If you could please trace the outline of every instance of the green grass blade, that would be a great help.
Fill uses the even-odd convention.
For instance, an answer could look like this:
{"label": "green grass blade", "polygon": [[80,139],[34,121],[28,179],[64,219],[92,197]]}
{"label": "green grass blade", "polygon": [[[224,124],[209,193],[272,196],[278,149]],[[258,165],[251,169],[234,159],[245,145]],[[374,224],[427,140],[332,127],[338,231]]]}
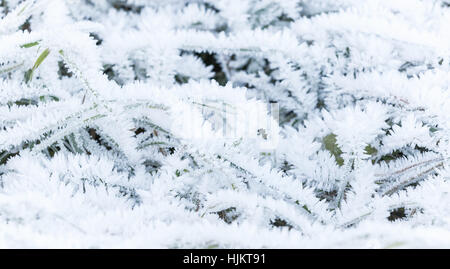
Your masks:
{"label": "green grass blade", "polygon": [[39,41],[35,41],[37,42],[33,42],[21,45],[20,47],[23,48],[29,48],[33,47],[37,45],[39,45]]}
{"label": "green grass blade", "polygon": [[48,48],[44,50],[38,58],[35,63],[33,67],[33,70],[36,70],[39,66],[46,58],[50,53],[50,51]]}
{"label": "green grass blade", "polygon": [[50,53],[50,51],[48,48],[44,50],[37,59],[33,67],[26,72],[25,75],[25,82],[27,83],[32,80],[33,74],[34,72],[47,57]]}

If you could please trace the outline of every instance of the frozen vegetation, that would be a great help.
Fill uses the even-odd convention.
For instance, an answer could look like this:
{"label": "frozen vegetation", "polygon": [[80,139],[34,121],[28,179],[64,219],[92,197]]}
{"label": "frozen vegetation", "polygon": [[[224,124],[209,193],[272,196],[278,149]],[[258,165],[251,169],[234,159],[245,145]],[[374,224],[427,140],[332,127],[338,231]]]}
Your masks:
{"label": "frozen vegetation", "polygon": [[399,248],[450,247],[450,2],[445,0],[91,0],[0,0],[0,248]]}

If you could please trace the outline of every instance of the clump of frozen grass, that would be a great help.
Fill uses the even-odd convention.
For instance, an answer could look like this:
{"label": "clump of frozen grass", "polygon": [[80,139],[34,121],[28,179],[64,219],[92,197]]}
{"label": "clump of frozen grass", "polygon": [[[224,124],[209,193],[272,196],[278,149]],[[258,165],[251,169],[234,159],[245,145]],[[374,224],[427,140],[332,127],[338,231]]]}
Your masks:
{"label": "clump of frozen grass", "polygon": [[450,245],[448,161],[449,137],[448,98],[450,49],[449,34],[450,9],[447,1],[384,1],[272,0],[166,1],[2,0],[0,9],[0,247],[294,247],[444,247]]}

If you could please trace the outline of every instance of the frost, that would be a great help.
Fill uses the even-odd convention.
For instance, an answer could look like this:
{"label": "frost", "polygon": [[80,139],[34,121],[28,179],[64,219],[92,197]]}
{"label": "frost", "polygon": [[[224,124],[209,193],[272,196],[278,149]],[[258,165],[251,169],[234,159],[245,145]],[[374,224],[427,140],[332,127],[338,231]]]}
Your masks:
{"label": "frost", "polygon": [[225,248],[367,248],[450,247],[450,105],[450,9],[447,0],[339,0],[145,0],[3,0],[0,4],[0,247],[123,248],[206,248],[210,246]]}

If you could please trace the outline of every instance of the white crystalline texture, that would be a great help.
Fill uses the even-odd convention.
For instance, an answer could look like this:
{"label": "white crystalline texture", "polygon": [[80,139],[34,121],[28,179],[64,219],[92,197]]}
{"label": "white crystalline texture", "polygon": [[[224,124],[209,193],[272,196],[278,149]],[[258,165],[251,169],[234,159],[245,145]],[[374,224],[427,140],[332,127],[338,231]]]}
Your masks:
{"label": "white crystalline texture", "polygon": [[450,247],[450,3],[445,0],[40,0],[2,0],[0,4],[0,248],[318,248],[405,248]]}

